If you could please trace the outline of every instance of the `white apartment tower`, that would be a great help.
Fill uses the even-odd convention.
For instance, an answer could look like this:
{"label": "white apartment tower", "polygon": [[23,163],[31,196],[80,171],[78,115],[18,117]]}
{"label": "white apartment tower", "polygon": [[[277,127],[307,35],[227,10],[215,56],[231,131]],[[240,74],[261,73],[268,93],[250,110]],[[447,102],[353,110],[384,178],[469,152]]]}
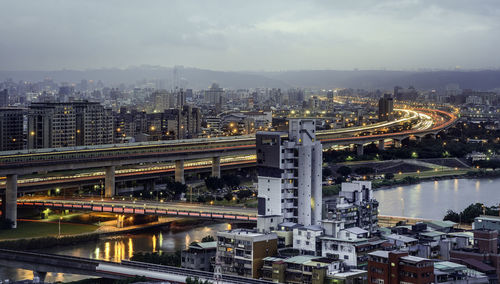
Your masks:
{"label": "white apartment tower", "polygon": [[258,220],[257,227],[259,232],[269,232],[277,229],[279,223],[295,223],[305,226],[321,224],[322,210],[322,144],[315,139],[315,121],[307,119],[294,119],[289,121],[289,132],[258,132],[256,136],[258,175]]}

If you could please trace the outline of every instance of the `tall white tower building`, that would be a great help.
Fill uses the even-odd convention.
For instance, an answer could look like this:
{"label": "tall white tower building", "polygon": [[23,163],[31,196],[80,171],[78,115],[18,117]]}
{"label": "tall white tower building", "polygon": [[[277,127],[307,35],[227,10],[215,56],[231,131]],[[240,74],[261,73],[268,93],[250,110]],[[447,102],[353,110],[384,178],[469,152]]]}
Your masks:
{"label": "tall white tower building", "polygon": [[307,119],[294,119],[289,121],[289,132],[258,132],[256,136],[258,175],[258,220],[257,227],[260,232],[269,232],[277,229],[279,223],[296,223],[304,226],[319,225],[321,221],[322,207],[322,144],[315,139],[315,121]]}

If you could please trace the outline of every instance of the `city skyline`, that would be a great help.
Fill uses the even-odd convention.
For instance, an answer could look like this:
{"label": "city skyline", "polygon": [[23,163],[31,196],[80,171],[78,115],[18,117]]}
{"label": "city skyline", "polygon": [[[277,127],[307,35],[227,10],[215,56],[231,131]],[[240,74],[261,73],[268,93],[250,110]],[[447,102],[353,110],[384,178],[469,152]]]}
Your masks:
{"label": "city skyline", "polygon": [[130,66],[153,65],[165,66],[182,65],[215,70],[263,70],[267,71],[317,69],[348,70],[357,69],[368,70],[379,69],[398,70],[435,69],[488,69],[500,67],[497,33],[500,27],[498,3],[491,1],[470,2],[466,1],[358,1],[354,4],[336,1],[332,3],[276,1],[272,3],[210,2],[150,2],[146,3],[122,2],[69,2],[51,1],[42,3],[31,1],[23,2],[1,3],[2,10],[7,11],[1,21],[0,36],[6,39],[0,45],[0,59],[3,70],[44,70],[108,68],[125,68]]}

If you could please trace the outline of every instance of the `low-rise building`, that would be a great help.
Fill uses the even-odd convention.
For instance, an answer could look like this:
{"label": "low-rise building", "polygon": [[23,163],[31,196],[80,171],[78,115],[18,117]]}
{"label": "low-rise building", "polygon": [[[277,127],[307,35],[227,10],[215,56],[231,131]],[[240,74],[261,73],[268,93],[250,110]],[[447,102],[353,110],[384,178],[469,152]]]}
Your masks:
{"label": "low-rise building", "polygon": [[217,235],[217,242],[216,265],[220,266],[222,274],[230,274],[252,278],[260,278],[264,257],[274,256],[277,252],[277,235],[273,233],[262,234],[252,230],[236,229],[234,230],[219,232]]}
{"label": "low-rise building", "polygon": [[498,231],[481,229],[483,230],[474,230],[474,242],[473,246],[456,249],[450,251],[450,261],[460,263],[465,265],[469,268],[479,271],[486,274],[490,281],[497,283],[500,278],[500,258],[498,238]]}
{"label": "low-rise building", "polygon": [[318,225],[311,225],[309,226],[305,226],[297,227],[293,229],[293,248],[298,250],[301,254],[308,255],[317,255],[321,256],[321,242],[320,238],[323,234],[323,228]]}
{"label": "low-rise building", "polygon": [[469,284],[478,283],[489,283],[488,278],[485,274],[471,269],[467,268],[467,266],[455,263],[453,262],[444,261],[440,262],[434,262],[434,283],[447,284],[460,284],[465,283]]}
{"label": "low-rise building", "polygon": [[188,249],[181,252],[181,267],[190,269],[206,271],[213,271],[212,263],[212,259],[215,257],[217,248],[217,241],[211,242],[194,242],[190,245]]}
{"label": "low-rise building", "polygon": [[322,256],[334,259],[340,259],[348,267],[361,269],[366,267],[368,258],[367,253],[380,249],[382,245],[386,241],[375,238],[371,239],[361,238],[340,238],[328,236],[324,236],[320,238],[322,242]]}
{"label": "low-rise building", "polygon": [[263,272],[263,279],[275,282],[284,283],[306,283],[315,284],[332,283],[349,284],[366,283],[367,272],[363,270],[345,268],[341,261],[322,257],[318,257],[306,255],[301,255],[288,258],[274,257],[268,257],[264,259]]}
{"label": "low-rise building", "polygon": [[480,216],[475,218],[474,221],[473,225],[473,229],[478,229],[495,230],[500,232],[500,217],[496,216],[492,216],[482,215]]}

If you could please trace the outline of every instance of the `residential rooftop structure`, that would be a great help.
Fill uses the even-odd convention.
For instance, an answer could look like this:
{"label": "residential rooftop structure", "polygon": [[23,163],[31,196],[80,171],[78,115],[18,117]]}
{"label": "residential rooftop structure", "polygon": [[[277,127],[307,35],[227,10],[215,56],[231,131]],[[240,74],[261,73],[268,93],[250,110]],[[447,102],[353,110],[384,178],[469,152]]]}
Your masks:
{"label": "residential rooftop structure", "polygon": [[473,224],[473,229],[483,229],[500,231],[500,217],[498,216],[494,216],[482,215],[480,216],[475,218]]}
{"label": "residential rooftop structure", "polygon": [[452,262],[446,261],[441,261],[439,262],[434,262],[434,283],[448,284],[471,283],[489,283],[488,277],[483,273],[467,268],[467,266],[460,264]]}
{"label": "residential rooftop structure", "polygon": [[[329,220],[334,220],[338,223],[340,220],[343,224],[343,228],[358,227],[368,231],[371,234],[377,232],[378,228],[378,201],[373,198],[373,193],[371,181],[354,181],[350,183],[342,183],[339,195],[336,199],[330,200],[325,203],[326,208]],[[323,225],[325,228],[325,222],[329,222],[324,220]]]}
{"label": "residential rooftop structure", "polygon": [[410,283],[419,284],[434,283],[434,266],[432,261],[428,259],[413,256],[409,256],[407,252],[395,251],[376,251],[368,254],[368,283],[373,284],[405,284]]}
{"label": "residential rooftop structure", "polygon": [[217,241],[216,266],[220,266],[222,274],[231,274],[251,278],[260,278],[263,264],[263,258],[276,255],[277,251],[277,235],[273,233],[264,234],[251,230],[239,229],[217,232]]}
{"label": "residential rooftop structure", "polygon": [[327,236],[327,235],[320,237],[322,248],[321,252],[323,257],[341,260],[345,265],[347,267],[359,269],[366,269],[368,258],[368,253],[381,249],[383,245],[387,242],[378,238],[370,238],[370,239],[361,237],[359,238],[345,231],[339,237]]}
{"label": "residential rooftop structure", "polygon": [[322,145],[315,137],[316,126],[314,120],[306,119],[290,119],[288,132],[257,132],[256,137],[258,176],[258,216],[257,227],[260,232],[270,232],[276,230],[281,222],[289,222],[307,226],[320,224],[322,216]]}
{"label": "residential rooftop structure", "polygon": [[190,244],[188,249],[181,251],[181,267],[191,269],[206,271],[213,271],[212,263],[212,259],[215,258],[217,247],[217,241],[211,242],[194,242]]}
{"label": "residential rooftop structure", "polygon": [[485,273],[491,282],[498,283],[500,276],[500,258],[498,236],[500,232],[493,230],[479,229],[481,230],[474,230],[474,242],[473,246],[459,248],[450,251],[450,261],[457,262],[465,265],[469,268]]}
{"label": "residential rooftop structure", "polygon": [[309,283],[313,284],[334,283],[350,284],[366,282],[367,274],[366,270],[350,269],[343,266],[341,261],[322,257],[318,257],[306,255],[300,255],[287,258],[277,257],[268,257],[264,258],[264,264],[262,269],[263,273],[263,279],[275,282],[284,283]]}

